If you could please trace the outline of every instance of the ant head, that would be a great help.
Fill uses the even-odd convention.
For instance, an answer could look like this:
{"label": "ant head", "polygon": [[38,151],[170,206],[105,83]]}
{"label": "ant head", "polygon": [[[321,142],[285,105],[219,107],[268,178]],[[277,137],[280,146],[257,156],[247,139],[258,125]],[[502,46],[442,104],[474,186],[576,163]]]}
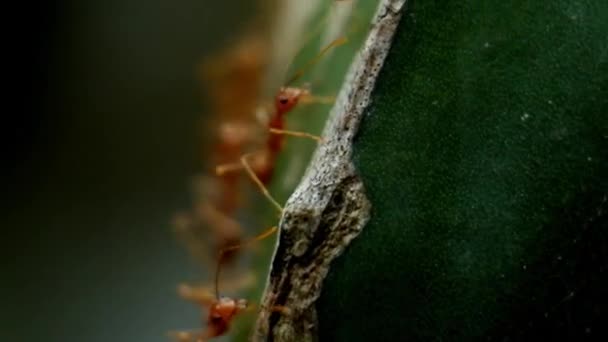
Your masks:
{"label": "ant head", "polygon": [[275,98],[275,105],[277,112],[283,114],[288,112],[295,106],[296,106],[302,95],[309,95],[309,90],[305,88],[287,87],[281,87]]}
{"label": "ant head", "polygon": [[229,326],[235,316],[240,312],[247,308],[247,301],[243,299],[236,300],[226,297],[222,297],[210,307],[208,322],[208,327],[212,337],[224,335],[229,328]]}
{"label": "ant head", "polygon": [[232,320],[237,314],[246,309],[248,304],[246,300],[242,299],[237,300],[227,297],[222,297],[215,303],[210,307],[209,316],[208,321],[210,325],[214,327],[216,331],[222,331],[226,329]]}

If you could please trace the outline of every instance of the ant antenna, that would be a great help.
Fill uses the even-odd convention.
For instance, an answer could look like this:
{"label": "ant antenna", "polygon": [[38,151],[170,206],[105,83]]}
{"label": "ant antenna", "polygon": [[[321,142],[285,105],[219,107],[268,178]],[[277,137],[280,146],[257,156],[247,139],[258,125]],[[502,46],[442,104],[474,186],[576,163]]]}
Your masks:
{"label": "ant antenna", "polygon": [[331,42],[320,51],[314,58],[307,62],[305,66],[300,69],[286,82],[285,86],[288,86],[294,82],[302,76],[308,69],[314,65],[319,62],[319,61],[329,50],[333,48],[344,44],[348,41],[346,37],[343,36],[336,39]]}
{"label": "ant antenna", "polygon": [[226,253],[232,251],[242,248],[251,244],[255,242],[260,241],[270,236],[276,232],[278,228],[274,226],[269,228],[253,238],[242,243],[230,246],[223,248],[219,251],[218,256],[217,266],[215,274],[215,295],[217,300],[221,299],[220,298],[219,287],[219,283],[221,266],[221,262],[223,258]]}

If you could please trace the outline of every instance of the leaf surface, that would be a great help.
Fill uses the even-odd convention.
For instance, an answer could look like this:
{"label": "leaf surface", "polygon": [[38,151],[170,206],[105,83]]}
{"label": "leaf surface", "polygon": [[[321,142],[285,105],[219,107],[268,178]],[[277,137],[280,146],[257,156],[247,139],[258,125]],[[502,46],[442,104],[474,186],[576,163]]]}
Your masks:
{"label": "leaf surface", "polygon": [[525,1],[411,1],[407,8],[355,143],[355,161],[373,206],[372,219],[342,257],[335,262],[324,286],[318,305],[321,341],[460,340],[518,340],[542,337],[568,339],[599,336],[606,331],[608,274],[608,2],[599,1],[555,1],[548,3]]}

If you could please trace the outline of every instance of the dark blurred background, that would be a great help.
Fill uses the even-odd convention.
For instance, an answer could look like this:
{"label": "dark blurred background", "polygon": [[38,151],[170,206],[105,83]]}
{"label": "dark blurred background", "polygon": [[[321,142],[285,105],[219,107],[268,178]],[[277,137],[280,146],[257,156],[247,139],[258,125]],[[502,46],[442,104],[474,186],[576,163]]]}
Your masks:
{"label": "dark blurred background", "polygon": [[29,3],[19,10],[5,10],[5,16],[13,17],[4,34],[13,37],[7,53],[16,60],[4,64],[6,72],[16,73],[15,82],[4,82],[11,87],[9,103],[4,110],[2,188],[5,213],[2,222],[2,299],[0,341],[165,341],[166,330],[198,327],[200,310],[175,296],[176,283],[195,277],[200,271],[173,237],[169,222],[175,211],[189,206],[189,180],[201,167],[200,121],[204,113],[203,95],[194,70],[202,57],[226,42],[253,7],[244,1],[226,3],[206,0],[183,0],[179,1],[137,0],[75,1]]}

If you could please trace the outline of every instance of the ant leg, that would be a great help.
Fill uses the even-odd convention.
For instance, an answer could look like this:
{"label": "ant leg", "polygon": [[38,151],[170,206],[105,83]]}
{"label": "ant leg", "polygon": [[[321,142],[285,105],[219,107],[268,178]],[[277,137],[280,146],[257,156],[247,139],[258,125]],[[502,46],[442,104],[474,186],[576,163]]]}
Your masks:
{"label": "ant leg", "polygon": [[288,136],[302,137],[312,139],[320,143],[324,142],[323,141],[322,137],[303,132],[286,130],[278,129],[274,128],[270,128],[269,131],[270,133],[275,134],[290,135]]}
{"label": "ant leg", "polygon": [[[284,315],[290,315],[291,311],[285,306],[280,305],[276,305],[272,307],[271,308],[270,312],[277,312]],[[255,303],[249,302],[247,307],[244,312],[249,312],[253,313],[257,311],[257,307]]]}
{"label": "ant leg", "polygon": [[209,307],[215,303],[215,299],[212,292],[208,288],[202,287],[193,287],[187,284],[183,283],[178,286],[178,294],[184,299],[198,303],[199,305]]}
{"label": "ant leg", "polygon": [[333,104],[335,101],[336,97],[334,96],[321,96],[309,95],[305,95],[300,98],[300,102],[304,104]]}
{"label": "ant leg", "polygon": [[225,253],[238,249],[242,248],[259,241],[263,240],[268,237],[274,234],[278,229],[276,226],[274,226],[267,229],[258,235],[242,243],[226,247],[221,249],[219,253],[219,257],[221,258]]}
{"label": "ant leg", "polygon": [[215,280],[216,298],[220,298],[219,293],[219,282],[221,265],[221,261],[225,253],[238,249],[242,248],[249,245],[262,240],[272,235],[279,229],[275,226],[267,229],[260,234],[240,244],[235,245],[226,247],[221,249],[218,255],[218,265],[216,269]]}
{"label": "ant leg", "polygon": [[241,158],[241,162],[246,171],[250,177],[258,187],[264,196],[277,208],[279,212],[283,212],[283,207],[274,199],[265,186],[253,170],[248,160],[253,154],[249,153],[242,156]]}
{"label": "ant leg", "polygon": [[[281,212],[284,211],[282,207],[272,196],[267,189],[263,183],[256,174],[249,162],[248,159],[256,153],[249,153],[242,156],[239,163],[226,164],[217,166],[216,169],[216,174],[220,176],[228,172],[244,169],[260,190],[265,197]],[[293,135],[290,133],[299,134],[299,132],[281,131],[276,134],[288,134]],[[316,140],[320,140],[320,137],[305,135],[307,134],[303,133],[299,136],[306,136]],[[273,130],[271,128],[271,133]]]}
{"label": "ant leg", "polygon": [[[282,305],[273,305],[271,306],[262,306],[262,309],[268,308],[268,311],[271,313],[277,312],[283,315],[289,315],[291,314],[291,310],[286,306]],[[277,296],[274,293],[270,295],[272,301],[275,301]]]}
{"label": "ant leg", "polygon": [[[291,315],[291,311],[287,306],[281,305],[273,305],[275,306],[271,306],[269,311],[272,313],[276,312],[286,316]],[[247,308],[246,310],[249,311],[255,311],[255,306],[250,303]],[[262,310],[265,307],[261,306]]]}
{"label": "ant leg", "polygon": [[329,51],[333,48],[344,44],[348,41],[346,37],[339,37],[331,42],[327,45],[312,59],[302,68],[295,73],[292,78],[287,81],[286,85],[291,84],[302,76],[308,69],[314,65]]}
{"label": "ant leg", "polygon": [[[222,176],[227,173],[232,172],[239,171],[245,168],[245,166],[242,161],[237,162],[224,164],[223,164],[216,166],[215,171],[216,175],[218,176]],[[252,155],[262,153],[262,151],[260,151],[256,152],[249,153],[246,155]]]}
{"label": "ant leg", "polygon": [[270,312],[276,312],[281,314],[282,315],[288,316],[291,315],[291,311],[288,307],[281,305],[276,305],[272,307],[271,308]]}
{"label": "ant leg", "polygon": [[215,170],[216,175],[221,176],[227,173],[241,170],[243,167],[242,163],[238,162],[239,163],[234,163],[218,165]]}

